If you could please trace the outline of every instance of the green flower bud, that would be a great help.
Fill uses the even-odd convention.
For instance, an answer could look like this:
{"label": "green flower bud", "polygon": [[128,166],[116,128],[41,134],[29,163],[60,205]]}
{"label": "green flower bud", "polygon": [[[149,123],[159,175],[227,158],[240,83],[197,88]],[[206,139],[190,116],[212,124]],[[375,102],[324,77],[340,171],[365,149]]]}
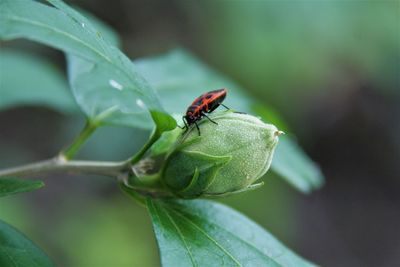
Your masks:
{"label": "green flower bud", "polygon": [[247,114],[228,112],[216,114],[210,118],[219,125],[212,123],[205,118],[199,124],[201,131],[201,137],[193,126],[188,133],[182,137],[181,143],[168,158],[162,174],[163,183],[175,194],[184,198],[219,196],[247,190],[254,187],[253,183],[267,172],[270,166],[275,148],[278,141],[278,136],[282,133],[273,125],[263,123],[260,119]]}

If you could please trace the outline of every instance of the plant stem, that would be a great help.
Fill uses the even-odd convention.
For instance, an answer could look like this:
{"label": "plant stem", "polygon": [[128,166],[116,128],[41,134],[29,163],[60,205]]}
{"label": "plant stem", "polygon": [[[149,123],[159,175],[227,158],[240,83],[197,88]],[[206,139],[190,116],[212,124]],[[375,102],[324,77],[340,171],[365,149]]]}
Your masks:
{"label": "plant stem", "polygon": [[0,177],[13,177],[30,176],[40,174],[44,174],[62,172],[67,172],[83,174],[92,174],[103,175],[107,176],[116,177],[125,171],[128,171],[130,167],[130,163],[127,161],[118,162],[90,161],[69,161],[61,156],[42,161],[17,167],[1,170],[0,171]]}
{"label": "plant stem", "polygon": [[141,150],[128,160],[130,161],[132,165],[136,164],[143,156],[152,145],[159,139],[160,136],[156,131],[152,133],[150,138],[141,149]]}
{"label": "plant stem", "polygon": [[98,125],[90,121],[87,121],[85,126],[78,136],[75,139],[70,146],[60,152],[60,155],[66,159],[67,160],[72,159],[79,150],[80,148],[84,143],[92,134],[96,129]]}

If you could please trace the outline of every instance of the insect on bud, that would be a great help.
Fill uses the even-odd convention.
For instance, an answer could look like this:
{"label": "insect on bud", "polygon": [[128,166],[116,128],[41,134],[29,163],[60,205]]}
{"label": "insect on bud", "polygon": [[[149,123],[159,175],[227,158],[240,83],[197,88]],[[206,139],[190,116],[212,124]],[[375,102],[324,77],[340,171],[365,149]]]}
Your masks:
{"label": "insect on bud", "polygon": [[182,137],[181,144],[169,156],[162,173],[163,183],[176,195],[183,198],[208,197],[220,196],[243,191],[254,188],[254,182],[265,174],[270,166],[275,148],[278,142],[278,136],[283,133],[273,125],[264,123],[256,117],[246,114],[235,113],[229,111],[216,114],[210,118],[218,124],[218,126],[205,119],[200,122],[201,136],[192,126],[187,134]]}

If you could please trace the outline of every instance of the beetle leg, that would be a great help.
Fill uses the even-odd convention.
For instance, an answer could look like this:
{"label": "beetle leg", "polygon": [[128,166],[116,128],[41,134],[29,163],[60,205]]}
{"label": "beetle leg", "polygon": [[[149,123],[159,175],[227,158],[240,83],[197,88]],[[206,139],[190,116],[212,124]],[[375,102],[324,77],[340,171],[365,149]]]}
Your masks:
{"label": "beetle leg", "polygon": [[185,128],[188,129],[189,127],[189,126],[186,120],[183,120],[185,125]]}
{"label": "beetle leg", "polygon": [[182,121],[183,121],[185,126],[182,126],[182,127],[178,125],[177,126],[182,129],[186,128],[186,123],[184,119],[184,116],[182,116]]}
{"label": "beetle leg", "polygon": [[[230,110],[230,108],[229,108],[225,105],[221,103],[219,104],[224,107],[228,110]],[[234,111],[234,113],[242,114],[246,114],[248,113],[242,112]]]}
{"label": "beetle leg", "polygon": [[230,108],[229,108],[225,105],[221,103],[219,104],[224,107],[228,110],[230,110]]}
{"label": "beetle leg", "polygon": [[185,119],[185,116],[182,116],[182,121],[184,122],[184,126],[180,127],[182,126],[177,125],[179,128],[188,130],[188,128],[189,128]]}
{"label": "beetle leg", "polygon": [[201,136],[200,130],[198,125],[196,121],[194,123],[198,131],[199,136]]}
{"label": "beetle leg", "polygon": [[202,115],[206,117],[208,120],[217,125],[218,125],[218,123],[209,118],[206,114],[202,113]]}

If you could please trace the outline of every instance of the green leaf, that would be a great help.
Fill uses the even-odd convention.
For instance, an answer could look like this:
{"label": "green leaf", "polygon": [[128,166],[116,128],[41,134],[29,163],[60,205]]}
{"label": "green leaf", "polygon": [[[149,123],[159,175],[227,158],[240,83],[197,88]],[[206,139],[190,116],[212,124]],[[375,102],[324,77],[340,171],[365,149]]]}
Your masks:
{"label": "green leaf", "polygon": [[94,28],[98,30],[98,31],[105,40],[107,42],[117,47],[120,47],[120,39],[117,32],[104,22],[102,21],[94,15],[83,9],[77,6],[74,6],[74,9],[83,16],[83,18],[91,23]]}
{"label": "green leaf", "polygon": [[53,264],[46,254],[31,241],[21,233],[17,230],[0,219],[0,266],[5,267],[25,267],[29,266],[36,267],[45,267],[54,266]]}
{"label": "green leaf", "polygon": [[152,118],[155,123],[156,126],[154,134],[157,136],[157,140],[160,137],[163,132],[172,130],[176,128],[177,124],[174,118],[164,113],[158,111],[152,110],[151,112],[150,110],[151,116]]}
{"label": "green leaf", "polygon": [[40,42],[62,50],[66,53],[74,56],[69,58],[69,78],[72,89],[77,102],[90,119],[95,120],[99,123],[144,127],[150,127],[148,110],[163,111],[159,101],[153,90],[140,74],[135,69],[131,62],[120,50],[103,38],[101,32],[94,27],[91,22],[61,1],[55,0],[49,0],[53,7],[33,1],[23,1],[1,0],[0,39],[9,40],[17,38],[25,38]]}
{"label": "green leaf", "polygon": [[[272,109],[261,105],[257,101],[242,93],[243,89],[232,81],[211,69],[184,50],[178,49],[157,57],[136,60],[135,62],[139,70],[156,90],[161,97],[162,102],[167,111],[174,113],[183,114],[193,99],[208,90],[225,87],[229,89],[227,98],[223,103],[236,110],[250,113],[255,112],[263,118],[267,122],[276,124],[280,129],[287,130],[287,125]],[[299,146],[289,140],[287,136],[281,138],[276,150],[271,169],[288,181],[296,188],[303,192],[308,192],[322,185],[324,180],[319,168],[308,157]]]}
{"label": "green leaf", "polygon": [[166,267],[193,266],[284,266],[288,267],[315,266],[303,259],[287,248],[266,231],[243,215],[221,204],[211,201],[203,200],[167,201],[148,199],[147,204],[160,250],[162,266]]}
{"label": "green leaf", "polygon": [[70,92],[65,78],[62,73],[47,61],[41,58],[19,51],[7,49],[2,49],[0,52],[0,106],[0,110],[23,105],[36,105],[45,106],[64,113],[72,113],[80,111],[74,100]]}
{"label": "green leaf", "polygon": [[302,192],[307,193],[322,186],[324,182],[324,178],[318,166],[314,163],[311,160],[302,150],[298,145],[287,136],[282,136],[276,149],[274,159],[271,166],[272,170],[282,177],[293,186]]}
{"label": "green leaf", "polygon": [[35,190],[40,188],[44,186],[44,183],[41,181],[36,181],[20,179],[16,179],[0,178],[0,197],[23,192],[27,192]]}

